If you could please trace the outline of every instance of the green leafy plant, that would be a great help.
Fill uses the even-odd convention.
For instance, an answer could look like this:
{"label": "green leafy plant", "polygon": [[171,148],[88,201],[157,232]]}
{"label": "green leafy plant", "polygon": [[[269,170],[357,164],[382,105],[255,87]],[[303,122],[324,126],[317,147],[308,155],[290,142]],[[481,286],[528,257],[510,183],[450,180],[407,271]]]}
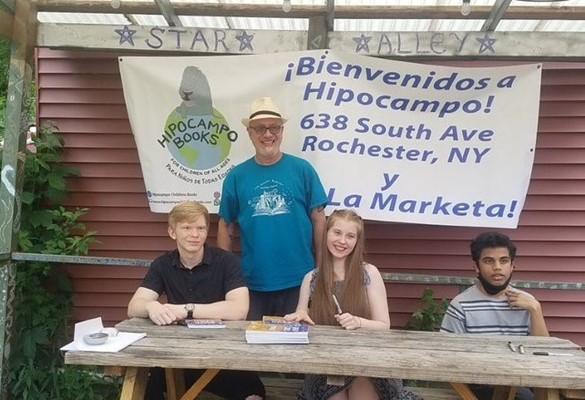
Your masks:
{"label": "green leafy plant", "polygon": [[[11,346],[8,373],[9,399],[62,400],[101,400],[115,398],[119,391],[119,382],[103,376],[94,368],[90,368],[64,365],[59,348],[69,341],[67,337],[68,323],[73,303],[71,280],[64,267],[46,262],[20,262],[17,267]],[[19,251],[31,253],[81,255],[87,254],[90,244],[96,241],[93,232],[87,232],[79,219],[88,209],[67,210],[61,204],[66,195],[66,178],[78,175],[78,170],[60,163],[63,146],[62,138],[57,134],[54,126],[48,125],[42,128],[34,140],[34,150],[25,150],[24,185],[21,199],[22,203],[19,243]]]}
{"label": "green leafy plant", "polygon": [[449,304],[448,300],[443,299],[439,301],[435,300],[433,296],[433,290],[428,287],[424,289],[421,301],[423,306],[412,314],[411,318],[405,326],[405,329],[409,330],[428,331],[437,331],[440,327],[444,314]]}
{"label": "green leafy plant", "polygon": [[0,98],[0,139],[4,138],[5,124],[6,102],[6,98]]}
{"label": "green leafy plant", "polygon": [[[0,35],[0,138],[1,140],[4,136],[6,121],[6,108],[7,104],[6,99],[9,80],[9,71],[11,55],[11,42]],[[26,99],[26,103],[24,106],[27,118],[25,122],[29,126],[35,123],[36,107],[35,95],[36,93],[36,85],[32,82],[29,89],[29,95]]]}
{"label": "green leafy plant", "polygon": [[11,42],[1,36],[0,37],[0,97],[5,97],[8,83],[8,71],[10,60]]}
{"label": "green leafy plant", "polygon": [[8,83],[8,73],[10,57],[10,42],[6,39],[0,36],[0,139],[4,137],[5,123],[6,101],[6,94]]}

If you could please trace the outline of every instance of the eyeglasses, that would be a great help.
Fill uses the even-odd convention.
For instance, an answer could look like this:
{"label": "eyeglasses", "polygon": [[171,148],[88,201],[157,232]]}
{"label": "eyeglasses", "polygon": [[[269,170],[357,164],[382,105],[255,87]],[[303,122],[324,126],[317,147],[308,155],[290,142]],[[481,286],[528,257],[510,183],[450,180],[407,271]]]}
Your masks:
{"label": "eyeglasses", "polygon": [[267,129],[271,134],[275,135],[278,134],[282,131],[283,127],[282,125],[274,125],[272,126],[249,126],[249,129],[258,135],[263,135],[266,131]]}

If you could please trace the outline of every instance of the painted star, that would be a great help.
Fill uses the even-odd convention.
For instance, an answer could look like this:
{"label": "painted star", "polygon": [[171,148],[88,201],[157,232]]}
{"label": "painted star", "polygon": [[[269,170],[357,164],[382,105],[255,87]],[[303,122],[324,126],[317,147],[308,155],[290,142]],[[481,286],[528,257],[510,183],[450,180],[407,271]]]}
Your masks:
{"label": "painted star", "polygon": [[127,42],[132,46],[134,47],[133,35],[138,31],[130,29],[128,25],[125,25],[123,29],[115,29],[115,32],[119,34],[120,36],[119,45],[121,45],[126,42]]}
{"label": "painted star", "polygon": [[479,50],[479,54],[481,54],[489,50],[491,53],[495,53],[495,48],[494,50],[493,45],[497,40],[498,39],[490,38],[487,32],[483,38],[476,38],[476,39],[480,44]]}
{"label": "painted star", "polygon": [[243,31],[243,33],[235,36],[238,41],[240,41],[240,47],[239,51],[241,52],[248,48],[249,50],[253,52],[254,50],[251,42],[253,41],[254,35],[255,34],[249,35],[245,32],[247,31]]}
{"label": "painted star", "polygon": [[360,37],[354,37],[353,39],[357,44],[355,52],[357,53],[361,50],[363,50],[368,53],[370,52],[368,44],[369,42],[372,38],[371,36],[365,36],[361,33]]}

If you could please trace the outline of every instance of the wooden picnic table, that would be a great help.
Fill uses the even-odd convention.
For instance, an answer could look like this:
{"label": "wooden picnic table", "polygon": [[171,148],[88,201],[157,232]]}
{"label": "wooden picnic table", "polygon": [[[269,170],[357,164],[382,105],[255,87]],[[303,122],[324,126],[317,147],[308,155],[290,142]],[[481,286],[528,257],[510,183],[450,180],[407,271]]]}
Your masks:
{"label": "wooden picnic table", "polygon": [[[66,352],[65,364],[73,364],[128,367],[121,399],[142,399],[148,367],[164,367],[169,373],[167,382],[178,386],[169,388],[171,398],[192,399],[219,370],[224,369],[355,376],[386,377],[451,383],[464,399],[473,399],[465,384],[471,383],[513,387],[521,386],[547,389],[542,392],[547,399],[559,399],[559,389],[585,389],[585,354],[578,345],[564,339],[548,337],[464,335],[399,330],[375,331],[364,330],[346,331],[339,327],[317,326],[311,327],[309,332],[310,344],[298,345],[268,345],[246,344],[245,329],[249,322],[226,322],[227,329],[190,329],[182,325],[156,326],[150,320],[134,318],[115,325],[122,332],[146,332],[147,336],[118,353],[80,352]],[[181,369],[208,369],[208,373],[183,397],[184,390],[177,373]],[[508,341],[516,345],[524,344],[525,354],[510,351]],[[545,356],[532,354],[537,351],[560,354]]]}

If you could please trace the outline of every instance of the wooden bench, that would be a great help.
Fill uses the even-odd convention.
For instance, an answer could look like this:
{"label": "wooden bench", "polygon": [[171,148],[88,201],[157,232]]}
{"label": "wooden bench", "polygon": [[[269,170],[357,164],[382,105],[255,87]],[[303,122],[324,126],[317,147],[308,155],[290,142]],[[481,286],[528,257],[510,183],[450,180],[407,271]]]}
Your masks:
{"label": "wooden bench", "polygon": [[[266,400],[297,400],[297,394],[301,388],[302,383],[302,379],[292,378],[286,378],[264,377],[263,375],[262,380],[267,390]],[[452,387],[408,387],[408,389],[418,394],[425,400],[460,400],[460,398]],[[221,398],[208,392],[204,392],[196,399],[207,400],[217,400]]]}
{"label": "wooden bench", "polygon": [[[266,389],[266,400],[297,400],[297,395],[301,388],[303,380],[299,378],[280,378],[263,376],[261,377]],[[441,386],[434,387],[414,386],[407,386],[409,390],[417,394],[425,400],[462,400],[453,387],[444,384]],[[585,400],[585,390],[571,389],[563,389],[560,393],[562,399],[571,400]],[[123,376],[125,371],[125,367],[106,367],[104,373],[109,376]],[[221,398],[209,392],[203,392],[196,398],[202,400],[221,400]]]}

